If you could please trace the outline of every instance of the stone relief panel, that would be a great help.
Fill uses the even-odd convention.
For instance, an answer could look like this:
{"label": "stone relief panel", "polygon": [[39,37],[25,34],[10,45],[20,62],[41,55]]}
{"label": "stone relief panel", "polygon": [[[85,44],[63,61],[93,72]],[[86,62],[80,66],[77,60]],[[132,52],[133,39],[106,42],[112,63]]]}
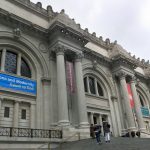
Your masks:
{"label": "stone relief panel", "polygon": [[48,47],[47,43],[43,42],[42,42],[40,43],[39,44],[39,50],[44,53],[47,53],[48,51]]}

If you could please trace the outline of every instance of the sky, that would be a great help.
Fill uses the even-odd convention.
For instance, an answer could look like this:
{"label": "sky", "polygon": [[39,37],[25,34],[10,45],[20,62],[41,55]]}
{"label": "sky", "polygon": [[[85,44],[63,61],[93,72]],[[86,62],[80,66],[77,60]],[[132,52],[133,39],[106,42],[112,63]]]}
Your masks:
{"label": "sky", "polygon": [[75,19],[76,23],[80,23],[82,29],[88,28],[90,33],[96,32],[96,37],[102,36],[104,40],[107,38],[109,38],[111,42],[117,40],[117,43],[121,45],[125,49],[137,58],[140,57],[140,59],[150,60],[150,0],[30,0],[35,3],[42,2],[42,7],[46,8],[48,4],[52,6],[54,12],[59,12],[63,9],[65,9],[65,13],[71,18]]}

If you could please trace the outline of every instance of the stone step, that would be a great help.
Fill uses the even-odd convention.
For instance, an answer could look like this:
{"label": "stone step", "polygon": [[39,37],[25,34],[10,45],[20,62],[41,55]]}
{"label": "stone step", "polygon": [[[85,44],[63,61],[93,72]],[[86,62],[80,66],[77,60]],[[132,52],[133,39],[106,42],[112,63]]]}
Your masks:
{"label": "stone step", "polygon": [[97,144],[95,139],[90,139],[84,140],[73,142],[68,142],[61,145],[61,148],[59,147],[54,150],[58,150],[89,150],[149,150],[150,148],[150,139],[138,138],[134,138],[120,137],[118,138],[112,138],[110,143],[105,143],[104,138],[102,138],[102,143],[99,145]]}

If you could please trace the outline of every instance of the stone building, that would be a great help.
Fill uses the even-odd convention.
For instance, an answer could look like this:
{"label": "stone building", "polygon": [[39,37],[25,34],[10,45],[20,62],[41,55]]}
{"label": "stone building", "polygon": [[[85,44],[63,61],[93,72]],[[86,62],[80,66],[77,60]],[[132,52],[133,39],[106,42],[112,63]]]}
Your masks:
{"label": "stone building", "polygon": [[143,133],[149,133],[150,127],[150,116],[149,112],[150,100],[150,68],[149,61],[134,57],[118,44],[117,41],[112,42],[108,39],[105,40],[101,37],[97,38],[95,32],[90,34],[87,28],[83,29],[76,23],[74,19],[70,19],[68,15],[66,15],[64,9],[59,13],[53,11],[52,6],[47,6],[47,9],[43,9],[41,3],[34,4],[28,0],[0,0],[0,127],[28,128],[35,129],[50,129],[55,127],[59,127],[66,131],[69,136],[75,132],[81,132],[81,135],[89,135],[89,128],[90,124],[102,124],[108,121],[111,125],[111,131],[114,136],[119,136],[129,131],[135,131],[139,130]]}

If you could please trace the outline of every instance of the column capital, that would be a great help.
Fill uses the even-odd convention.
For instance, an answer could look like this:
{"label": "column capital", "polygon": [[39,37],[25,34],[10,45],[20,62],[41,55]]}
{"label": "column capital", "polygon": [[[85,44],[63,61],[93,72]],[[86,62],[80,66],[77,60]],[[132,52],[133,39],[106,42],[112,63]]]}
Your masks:
{"label": "column capital", "polygon": [[131,83],[135,83],[137,78],[135,76],[131,76]]}
{"label": "column capital", "polygon": [[52,49],[56,52],[56,55],[64,55],[64,54],[66,50],[65,46],[59,44],[57,45]]}
{"label": "column capital", "polygon": [[84,56],[83,53],[76,53],[75,56],[75,61],[81,61]]}
{"label": "column capital", "polygon": [[123,71],[120,71],[116,73],[116,76],[120,78],[121,79],[125,78],[127,75],[127,73]]}

